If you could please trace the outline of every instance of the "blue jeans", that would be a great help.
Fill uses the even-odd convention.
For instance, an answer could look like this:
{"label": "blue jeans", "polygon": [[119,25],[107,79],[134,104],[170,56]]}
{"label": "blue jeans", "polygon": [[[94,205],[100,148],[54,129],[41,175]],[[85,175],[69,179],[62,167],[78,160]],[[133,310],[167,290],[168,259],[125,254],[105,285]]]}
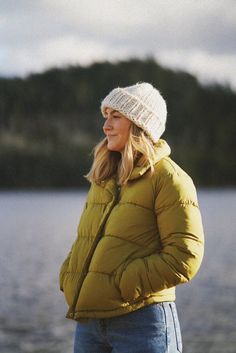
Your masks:
{"label": "blue jeans", "polygon": [[74,353],[175,353],[182,352],[182,342],[180,328],[176,308],[174,302],[162,302],[164,303],[153,304],[128,314],[110,319],[92,319],[85,323],[77,323],[75,334]]}

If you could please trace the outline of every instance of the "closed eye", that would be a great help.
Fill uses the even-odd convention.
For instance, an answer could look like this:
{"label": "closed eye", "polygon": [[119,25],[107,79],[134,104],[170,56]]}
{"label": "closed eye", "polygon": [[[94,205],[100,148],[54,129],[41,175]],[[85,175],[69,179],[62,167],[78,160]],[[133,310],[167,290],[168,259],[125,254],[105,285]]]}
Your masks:
{"label": "closed eye", "polygon": [[108,117],[117,118],[122,118],[122,114],[115,110],[113,110],[109,112],[105,112],[104,117],[106,120]]}
{"label": "closed eye", "polygon": [[[109,115],[113,118],[117,119],[118,118],[122,118],[122,117],[119,113],[116,113]],[[108,115],[105,115],[104,118],[107,119],[108,119]]]}

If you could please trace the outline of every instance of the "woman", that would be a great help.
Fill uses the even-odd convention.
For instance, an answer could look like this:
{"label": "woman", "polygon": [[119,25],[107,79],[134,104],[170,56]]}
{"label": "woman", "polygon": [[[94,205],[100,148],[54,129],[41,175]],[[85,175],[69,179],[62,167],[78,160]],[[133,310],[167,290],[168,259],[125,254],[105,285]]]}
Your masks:
{"label": "woman", "polygon": [[64,292],[69,308],[67,317],[77,321],[74,348],[74,353],[147,353],[182,352],[181,334],[175,304],[175,286],[190,280],[198,271],[203,255],[203,229],[195,189],[191,178],[169,157],[170,149],[167,143],[160,138],[165,129],[167,111],[165,101],[157,89],[147,82],[123,88],[115,88],[102,101],[101,110],[105,120],[103,128],[106,137],[98,145],[95,150],[93,165],[87,176],[91,186],[78,228],[78,236],[60,270],[60,288]]}

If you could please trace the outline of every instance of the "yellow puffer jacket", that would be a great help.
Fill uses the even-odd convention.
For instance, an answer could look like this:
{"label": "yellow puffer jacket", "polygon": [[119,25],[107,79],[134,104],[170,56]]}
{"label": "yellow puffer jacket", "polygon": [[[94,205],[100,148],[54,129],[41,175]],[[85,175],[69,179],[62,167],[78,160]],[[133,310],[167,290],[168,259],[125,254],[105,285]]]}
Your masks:
{"label": "yellow puffer jacket", "polygon": [[195,275],[199,268],[203,255],[203,232],[202,225],[195,188],[190,177],[175,163],[169,158],[170,148],[163,139],[156,144],[157,156],[154,175],[150,176],[148,168],[138,166],[134,169],[129,181],[126,185],[119,188],[113,178],[106,181],[101,185],[92,183],[78,228],[78,236],[61,268],[60,275],[60,288],[64,292],[69,308],[67,317],[77,320],[88,318],[108,318],[128,313],[151,303],[175,300],[175,286],[188,281]]}

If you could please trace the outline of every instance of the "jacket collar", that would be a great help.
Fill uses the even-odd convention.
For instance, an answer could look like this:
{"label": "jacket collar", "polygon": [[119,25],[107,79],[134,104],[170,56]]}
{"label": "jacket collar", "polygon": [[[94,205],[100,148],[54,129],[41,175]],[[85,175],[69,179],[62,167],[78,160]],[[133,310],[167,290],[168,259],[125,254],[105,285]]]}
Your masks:
{"label": "jacket collar", "polygon": [[[161,160],[161,159],[170,155],[171,150],[169,146],[165,140],[161,139],[155,144],[155,147],[156,153],[154,161],[154,165]],[[107,180],[102,182],[101,185],[106,191],[114,197],[116,197],[118,192],[118,188],[117,184],[116,179],[115,177],[112,177]],[[140,166],[139,166],[137,161],[137,165],[134,168],[129,178],[129,180],[134,180],[139,178],[145,174],[150,168],[150,165]]]}
{"label": "jacket collar", "polygon": [[[154,165],[161,160],[161,159],[170,155],[171,150],[169,146],[165,140],[161,139],[155,144],[155,149],[156,153],[154,161]],[[134,168],[130,176],[129,180],[134,180],[139,178],[145,174],[150,168],[150,165],[140,166],[137,164]]]}

